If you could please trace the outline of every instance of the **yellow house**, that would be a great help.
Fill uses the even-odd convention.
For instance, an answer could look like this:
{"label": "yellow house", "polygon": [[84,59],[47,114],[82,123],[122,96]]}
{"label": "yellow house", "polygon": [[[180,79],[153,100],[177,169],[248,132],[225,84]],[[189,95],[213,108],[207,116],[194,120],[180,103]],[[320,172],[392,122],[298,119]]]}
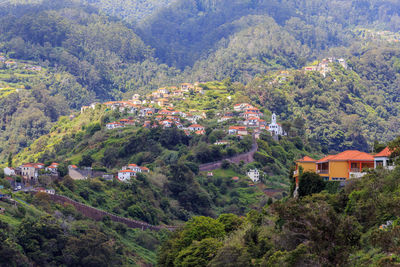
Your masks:
{"label": "yellow house", "polygon": [[316,160],[315,160],[310,157],[306,156],[301,159],[297,161],[296,162],[296,169],[294,173],[294,177],[296,178],[296,184],[298,183],[298,179],[300,172],[300,167],[302,168],[303,172],[316,172]]}
{"label": "yellow house", "polygon": [[355,150],[348,150],[343,152],[336,155],[330,155],[323,158],[317,161],[313,161],[313,159],[306,157],[296,162],[296,170],[293,177],[296,177],[296,182],[298,182],[298,178],[299,174],[298,172],[300,165],[304,171],[314,171],[317,173],[327,181],[345,181],[351,178],[360,178],[365,175],[364,169],[374,169],[374,157],[367,153]]}

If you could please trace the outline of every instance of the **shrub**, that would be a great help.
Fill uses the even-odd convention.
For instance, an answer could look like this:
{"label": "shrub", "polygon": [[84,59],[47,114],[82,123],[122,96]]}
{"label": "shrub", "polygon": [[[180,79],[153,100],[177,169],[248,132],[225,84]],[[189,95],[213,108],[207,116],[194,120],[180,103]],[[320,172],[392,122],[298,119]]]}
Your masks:
{"label": "shrub", "polygon": [[299,181],[299,188],[298,192],[300,197],[301,197],[321,192],[325,188],[325,184],[326,184],[322,177],[315,173],[311,172],[305,172],[300,176]]}

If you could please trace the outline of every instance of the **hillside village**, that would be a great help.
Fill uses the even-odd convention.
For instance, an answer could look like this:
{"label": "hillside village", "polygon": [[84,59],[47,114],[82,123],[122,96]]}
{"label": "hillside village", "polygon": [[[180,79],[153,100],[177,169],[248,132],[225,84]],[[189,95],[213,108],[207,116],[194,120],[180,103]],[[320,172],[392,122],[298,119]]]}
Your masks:
{"label": "hillside village", "polygon": [[[135,94],[131,100],[106,102],[102,104],[96,103],[81,108],[81,114],[90,109],[95,109],[97,105],[104,105],[110,110],[126,114],[126,118],[107,123],[106,128],[110,130],[132,126],[142,126],[148,128],[162,127],[163,128],[170,128],[174,126],[184,131],[188,135],[194,134],[201,135],[205,135],[205,126],[199,124],[199,121],[208,119],[205,110],[195,110],[185,111],[174,109],[174,101],[184,101],[187,95],[197,95],[200,97],[206,93],[199,83],[192,84],[188,83],[182,83],[180,88],[174,87],[161,88],[154,92],[145,96]],[[218,114],[218,123],[225,123],[227,132],[231,135],[242,137],[253,133],[257,139],[261,131],[268,131],[275,137],[281,136],[286,134],[283,130],[281,124],[277,123],[277,118],[276,114],[272,114],[270,123],[266,122],[264,114],[256,107],[248,103],[237,103],[227,110]]]}
{"label": "hillside village", "polygon": [[[205,83],[195,82],[197,83],[183,83],[178,86],[171,86],[160,88],[155,91],[145,95],[134,94],[131,99],[119,101],[110,101],[103,103],[93,103],[88,106],[81,106],[81,116],[90,110],[103,109],[108,112],[119,113],[117,120],[107,122],[104,126],[105,130],[112,131],[132,127],[142,127],[150,129],[159,128],[165,129],[175,127],[183,131],[188,136],[204,136],[210,122],[215,121],[222,130],[226,133],[225,137],[215,141],[214,145],[227,147],[235,140],[231,138],[243,139],[246,135],[258,139],[261,133],[268,133],[276,140],[287,134],[278,121],[278,117],[274,112],[269,119],[256,105],[245,102],[235,102],[232,95],[221,95],[232,104],[222,110],[217,110],[213,118],[208,118],[208,111],[204,109],[197,109],[188,104],[182,109],[182,103],[186,103],[189,99],[200,99],[212,92]],[[140,167],[132,163],[115,173],[100,172],[87,168],[80,169],[75,165],[68,165],[68,173],[75,180],[87,179],[93,177],[102,177],[106,179],[116,178],[125,183],[140,173],[146,173],[150,170],[144,166]],[[40,175],[49,174],[55,177],[59,176],[57,162],[46,167],[40,163],[26,163],[14,169],[5,169],[5,175],[10,176],[22,176],[24,184],[36,185]],[[304,68],[304,72],[313,71],[319,72],[324,76],[331,71],[331,64],[340,64],[343,68],[348,69],[347,63],[343,58],[337,59],[333,57],[324,59]],[[247,173],[253,182],[258,182],[260,173],[257,169]],[[278,78],[281,83],[289,73],[283,70]],[[76,115],[71,115],[69,119],[73,119]],[[6,62],[5,56],[0,59]],[[297,164],[302,163],[301,159]],[[338,180],[337,177],[331,180]],[[296,172],[295,177],[299,176]]]}
{"label": "hillside village", "polygon": [[[174,108],[174,103],[185,100],[188,96],[195,97],[200,97],[207,92],[199,83],[192,84],[184,83],[177,87],[171,87],[161,88],[154,92],[143,96],[136,94],[130,100],[116,101],[111,101],[103,103],[95,103],[81,108],[81,116],[85,116],[86,112],[97,109],[103,109],[107,112],[119,114],[120,119],[108,122],[104,125],[105,131],[117,131],[124,128],[135,127],[141,127],[152,129],[160,127],[164,129],[175,127],[183,131],[188,136],[203,136],[206,132],[206,127],[204,123],[210,120],[216,122],[225,129],[226,137],[215,141],[214,145],[226,147],[232,142],[242,139],[246,136],[252,136],[257,139],[262,132],[268,133],[277,140],[281,136],[286,135],[281,126],[277,121],[277,115],[273,113],[268,124],[265,117],[260,109],[249,103],[242,103],[232,104],[230,108],[218,113],[214,119],[209,119],[205,110],[183,110]],[[15,168],[9,167],[5,168],[4,172],[13,187],[23,186],[35,186],[39,184],[39,178],[45,176],[60,177],[59,163],[53,163],[47,167],[42,163],[25,163]],[[110,173],[94,170],[90,167],[80,168],[73,164],[68,166],[68,175],[75,180],[82,180],[97,177],[101,177],[106,180],[115,178],[122,182],[127,182],[141,173],[147,173],[151,171],[146,167],[137,165],[133,163],[123,167],[116,173]],[[255,183],[260,181],[260,172],[255,169],[248,172],[247,176]],[[74,119],[76,115],[71,115],[70,119]]]}

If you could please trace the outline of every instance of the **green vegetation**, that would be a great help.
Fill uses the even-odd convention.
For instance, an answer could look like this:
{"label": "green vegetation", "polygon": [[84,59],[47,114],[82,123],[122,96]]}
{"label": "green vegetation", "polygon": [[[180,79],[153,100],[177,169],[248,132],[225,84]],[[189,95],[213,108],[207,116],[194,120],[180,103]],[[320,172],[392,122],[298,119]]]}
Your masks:
{"label": "green vegetation", "polygon": [[[106,219],[99,223],[85,219],[70,205],[60,205],[51,203],[45,194],[39,193],[34,196],[22,194],[14,195],[18,202],[16,206],[8,200],[0,201],[0,208],[5,209],[5,213],[0,214],[0,259],[2,265],[14,265],[23,266],[32,264],[49,265],[83,266],[92,265],[100,266],[121,265],[139,266],[140,263],[155,263],[156,256],[154,252],[160,241],[166,233],[153,233],[130,229],[122,224],[112,222]],[[24,198],[29,204],[22,200],[18,198]]]}
{"label": "green vegetation", "polygon": [[[337,193],[330,193],[326,191],[297,199],[285,199],[265,207],[262,211],[251,211],[243,222],[236,217],[231,217],[230,224],[234,223],[237,228],[232,231],[223,231],[224,225],[222,221],[223,215],[217,220],[199,217],[192,219],[178,232],[163,244],[158,263],[162,266],[179,266],[184,261],[187,266],[244,266],[273,266],[278,265],[286,266],[317,265],[334,266],[392,266],[400,263],[399,244],[400,211],[395,199],[399,192],[400,172],[398,168],[392,172],[381,169],[373,171],[362,179],[353,181]],[[196,265],[196,261],[201,264]]]}
{"label": "green vegetation", "polygon": [[[280,114],[280,118],[294,122],[285,126],[289,134],[294,124],[303,124],[308,138],[314,149],[319,149],[326,153],[337,151],[343,151],[347,149],[356,149],[368,152],[374,141],[387,142],[395,138],[398,133],[397,127],[399,104],[396,94],[393,90],[398,82],[395,73],[400,50],[382,47],[367,49],[348,63],[352,70],[346,70],[337,64],[331,64],[332,71],[323,76],[317,72],[290,71],[285,76],[286,81],[278,82],[277,77],[281,77],[280,73],[272,73],[262,78],[257,78],[248,85],[246,91],[251,95],[251,99],[261,106],[266,106]],[[371,66],[376,63],[377,68]],[[379,70],[384,70],[381,74]]]}
{"label": "green vegetation", "polygon": [[[190,220],[181,230],[173,233],[163,245],[157,263],[162,266],[385,266],[399,264],[399,169],[389,172],[379,169],[340,190],[337,183],[324,183],[317,175],[305,174],[300,178],[299,199],[285,198],[294,188],[291,177],[293,161],[305,155],[317,158],[327,153],[353,149],[377,152],[382,149],[381,143],[394,139],[398,133],[399,118],[400,50],[398,46],[400,23],[400,3],[392,0],[312,0],[233,1],[229,0],[146,0],[134,1],[84,0],[80,1],[48,0],[14,0],[0,2],[0,164],[15,165],[25,162],[60,162],[63,178],[41,182],[76,200],[119,215],[156,224],[177,224]],[[106,219],[97,223],[86,220],[71,207],[51,203],[44,194],[30,195],[18,194],[16,207],[7,202],[0,202],[6,210],[0,217],[0,265],[50,265],[91,266],[156,264],[157,248],[167,235],[132,230]],[[176,128],[144,128],[142,119],[136,125],[114,130],[105,130],[106,123],[136,115],[116,112],[99,105],[80,114],[76,113],[84,105],[116,99],[128,99],[135,93],[146,94],[159,87],[201,81],[204,95],[191,92],[173,105],[176,109],[208,116],[198,122],[205,126],[205,135],[189,135]],[[248,102],[258,107],[268,119],[273,111],[277,114],[287,135],[278,138],[262,133],[257,140],[258,149],[251,164],[223,162],[222,168],[211,173],[199,172],[199,165],[233,156],[250,150],[253,142],[250,134],[242,139],[227,134],[228,123],[217,120],[239,102]],[[74,181],[66,176],[68,163],[112,173],[129,163],[146,166],[152,171],[125,183],[97,178],[84,181]],[[301,70],[308,64],[317,66],[323,57],[345,58],[348,68],[330,62],[326,72]],[[261,183],[254,186],[246,176],[246,170],[260,169]],[[282,193],[270,198],[263,193],[276,189]],[[0,185],[11,187],[0,171]],[[192,123],[181,120],[185,128]],[[221,145],[214,143],[219,140],[228,141]],[[395,142],[395,155],[400,155]],[[150,118],[151,127],[156,118]]]}

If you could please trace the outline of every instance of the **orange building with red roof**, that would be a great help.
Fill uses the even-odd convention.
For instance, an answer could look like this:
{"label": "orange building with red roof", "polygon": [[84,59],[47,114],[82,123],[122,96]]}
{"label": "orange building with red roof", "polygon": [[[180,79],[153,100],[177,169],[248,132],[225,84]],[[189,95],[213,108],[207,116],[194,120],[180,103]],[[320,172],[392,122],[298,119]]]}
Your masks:
{"label": "orange building with red roof", "polygon": [[365,174],[364,169],[374,169],[374,156],[367,153],[355,150],[348,150],[335,155],[329,155],[317,161],[316,161],[309,157],[304,157],[303,159],[296,161],[296,170],[293,175],[296,177],[296,182],[298,182],[299,171],[298,173],[300,165],[304,171],[314,171],[324,178],[327,181],[344,181],[351,178],[361,178]]}

